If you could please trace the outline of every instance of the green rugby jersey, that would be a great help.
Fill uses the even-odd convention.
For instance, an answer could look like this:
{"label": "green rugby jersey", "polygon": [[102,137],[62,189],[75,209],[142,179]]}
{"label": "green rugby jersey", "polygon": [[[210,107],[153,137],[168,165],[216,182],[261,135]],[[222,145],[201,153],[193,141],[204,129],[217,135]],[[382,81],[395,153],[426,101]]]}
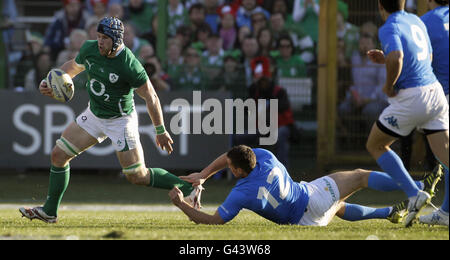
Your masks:
{"label": "green rugby jersey", "polygon": [[94,115],[100,118],[108,119],[130,114],[134,109],[134,89],[144,85],[148,79],[146,71],[130,50],[126,47],[116,56],[112,58],[108,58],[101,55],[98,49],[97,41],[86,41],[75,59],[76,63],[84,66],[88,75],[88,79],[86,85],[90,99],[90,108]]}

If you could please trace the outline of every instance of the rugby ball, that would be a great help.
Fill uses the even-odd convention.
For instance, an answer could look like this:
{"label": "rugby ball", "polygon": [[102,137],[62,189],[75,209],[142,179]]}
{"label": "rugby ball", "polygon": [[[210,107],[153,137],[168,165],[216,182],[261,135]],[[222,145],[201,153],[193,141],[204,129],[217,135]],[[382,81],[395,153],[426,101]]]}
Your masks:
{"label": "rugby ball", "polygon": [[46,79],[48,87],[52,88],[53,94],[53,98],[61,102],[67,102],[73,98],[74,94],[74,86],[73,82],[71,78],[67,73],[60,69],[53,69],[49,71]]}

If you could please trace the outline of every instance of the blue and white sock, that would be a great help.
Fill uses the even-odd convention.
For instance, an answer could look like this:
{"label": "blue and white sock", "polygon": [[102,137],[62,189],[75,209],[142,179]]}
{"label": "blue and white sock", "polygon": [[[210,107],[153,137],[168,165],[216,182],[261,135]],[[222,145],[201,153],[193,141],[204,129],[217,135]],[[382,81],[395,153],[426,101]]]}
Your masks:
{"label": "blue and white sock", "polygon": [[374,208],[353,204],[346,203],[345,206],[345,211],[344,216],[340,217],[343,219],[349,221],[357,221],[371,219],[386,219],[392,211],[393,207],[381,208]]}
{"label": "blue and white sock", "polygon": [[[387,174],[383,172],[380,172],[374,171],[369,175],[368,182],[368,187],[375,190],[379,191],[388,192],[394,191],[401,190],[400,186]],[[423,191],[424,186],[423,182],[417,181],[415,181],[415,183],[421,191],[422,189]]]}
{"label": "blue and white sock", "polygon": [[390,150],[380,156],[377,161],[378,165],[383,169],[383,171],[390,175],[392,178],[402,190],[406,193],[409,198],[416,196],[419,191],[419,189],[405,168],[403,163],[400,157],[396,153]]}

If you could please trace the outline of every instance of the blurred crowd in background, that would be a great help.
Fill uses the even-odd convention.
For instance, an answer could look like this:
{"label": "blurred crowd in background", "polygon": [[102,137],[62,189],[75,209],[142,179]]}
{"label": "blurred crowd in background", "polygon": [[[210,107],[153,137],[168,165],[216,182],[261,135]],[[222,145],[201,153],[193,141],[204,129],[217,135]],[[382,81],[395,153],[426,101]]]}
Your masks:
{"label": "blurred crowd in background", "polygon": [[[19,52],[9,51],[9,70],[14,88],[19,91],[37,91],[38,85],[52,67],[59,67],[65,62],[74,58],[85,41],[96,39],[97,23],[105,16],[119,17],[125,24],[124,43],[142,63],[157,91],[197,90],[206,91],[229,91],[234,98],[279,98],[280,135],[278,155],[284,163],[288,163],[289,143],[298,142],[299,129],[295,127],[294,121],[303,108],[296,105],[294,100],[296,84],[304,79],[311,79],[313,94],[317,75],[317,59],[320,9],[319,0],[168,0],[167,46],[164,60],[156,55],[158,22],[158,0],[61,0],[61,10],[56,12],[45,31],[27,31],[27,49]],[[387,104],[386,96],[381,91],[386,75],[384,67],[372,63],[365,55],[368,50],[379,47],[378,36],[378,24],[374,21],[364,21],[357,26],[349,22],[349,5],[344,1],[338,0],[337,30],[339,75],[348,75],[348,79],[339,83],[337,112],[340,118],[338,126],[343,133],[354,124],[352,115],[358,115],[359,130],[367,131]],[[18,15],[14,0],[4,0],[2,14],[12,23]],[[73,79],[77,89],[84,89],[87,78],[86,72]],[[6,46],[14,29],[2,31]],[[295,82],[289,88],[282,82]],[[413,1],[408,1],[408,8],[414,8]]]}

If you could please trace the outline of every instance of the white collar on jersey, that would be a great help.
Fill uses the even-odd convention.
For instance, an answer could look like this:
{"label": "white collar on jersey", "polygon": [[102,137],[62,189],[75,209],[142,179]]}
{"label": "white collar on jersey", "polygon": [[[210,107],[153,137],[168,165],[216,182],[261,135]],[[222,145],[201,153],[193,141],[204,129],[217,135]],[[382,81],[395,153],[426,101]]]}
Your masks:
{"label": "white collar on jersey", "polygon": [[122,44],[118,47],[118,49],[115,54],[114,57],[117,57],[125,48],[125,46],[126,45]]}

